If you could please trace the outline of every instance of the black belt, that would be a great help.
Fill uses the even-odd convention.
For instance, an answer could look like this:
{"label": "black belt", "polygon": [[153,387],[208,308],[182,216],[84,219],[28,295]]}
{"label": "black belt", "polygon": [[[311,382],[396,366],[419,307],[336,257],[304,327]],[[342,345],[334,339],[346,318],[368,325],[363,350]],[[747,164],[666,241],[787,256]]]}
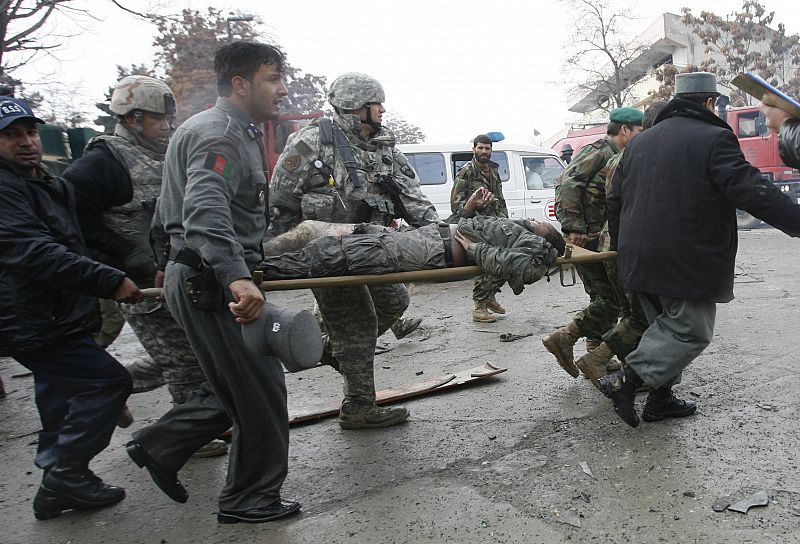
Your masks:
{"label": "black belt", "polygon": [[179,249],[172,247],[170,249],[169,260],[173,261],[180,264],[183,264],[197,270],[201,269],[203,266],[202,258],[199,253],[188,247],[184,247]]}
{"label": "black belt", "polygon": [[447,269],[454,267],[454,262],[452,248],[452,244],[451,233],[449,225],[447,226],[438,226],[439,234],[443,241],[444,249],[444,258]]}

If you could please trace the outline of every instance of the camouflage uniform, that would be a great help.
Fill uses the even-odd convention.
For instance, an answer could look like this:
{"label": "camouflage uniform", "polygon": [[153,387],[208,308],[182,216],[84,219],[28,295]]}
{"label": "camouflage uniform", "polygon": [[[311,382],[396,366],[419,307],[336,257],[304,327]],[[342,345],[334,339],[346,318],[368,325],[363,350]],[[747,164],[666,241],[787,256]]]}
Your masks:
{"label": "camouflage uniform", "polygon": [[[357,225],[351,234],[343,236],[324,236],[312,240],[296,250],[266,257],[260,266],[266,279],[289,279],[357,274],[379,274],[444,268],[448,266],[447,249],[453,242],[449,228],[431,224],[413,230],[397,231],[372,225]],[[548,267],[557,258],[557,251],[543,238],[535,234],[531,223],[523,219],[514,220],[484,216],[479,216],[472,219],[462,219],[458,225],[459,232],[475,243],[467,252],[467,257],[483,270],[508,282],[515,294],[520,294],[526,285],[534,283],[544,276]]]}
{"label": "camouflage uniform", "polygon": [[[464,205],[473,193],[480,188],[484,187],[493,193],[496,199],[476,212],[487,216],[507,218],[508,212],[502,191],[502,184],[497,169],[499,165],[490,161],[487,165],[491,173],[489,177],[482,171],[478,162],[474,158],[462,167],[456,175],[451,193],[451,211],[454,215],[449,219],[474,217],[477,213],[464,210]],[[474,278],[473,301],[484,301],[499,293],[504,281],[488,275],[481,275]]]}
{"label": "camouflage uniform", "polygon": [[[434,207],[421,191],[416,175],[405,157],[394,145],[395,139],[389,130],[381,128],[367,141],[363,137],[360,119],[356,114],[334,113],[331,126],[334,138],[344,136],[355,161],[348,167],[341,146],[321,142],[321,125],[330,121],[317,119],[308,126],[290,136],[274,170],[270,193],[270,207],[273,214],[272,223],[280,225],[280,229],[291,228],[306,218],[336,223],[374,223],[386,226],[395,218],[402,218],[413,226],[421,226],[439,221]],[[409,295],[404,285],[346,286],[333,289],[313,289],[332,345],[332,353],[345,380],[343,414],[347,406],[374,406],[375,396],[373,363],[376,340],[402,315],[409,303]],[[357,82],[363,79],[366,86],[379,83],[363,74],[345,74],[332,83],[330,98],[334,104],[333,90],[341,78],[349,77]],[[382,88],[374,100],[339,107],[354,111],[368,102],[383,102],[383,92]],[[345,93],[339,93],[337,100],[347,100]]]}
{"label": "camouflage uniform", "polygon": [[[602,261],[607,273],[608,280],[614,289],[620,306],[620,320],[614,327],[603,335],[603,340],[609,347],[612,353],[623,359],[638,346],[639,341],[648,324],[644,311],[635,292],[624,289],[617,279],[616,259]],[[624,150],[611,158],[605,168],[604,176],[606,180],[606,195],[609,192],[615,171],[623,156]],[[599,251],[610,251],[610,238],[608,234],[608,221],[604,223],[599,245]]]}
{"label": "camouflage uniform", "polygon": [[[555,190],[555,211],[563,232],[567,234],[574,233],[592,234],[600,233],[605,219],[605,187],[604,168],[610,159],[620,151],[610,137],[607,136],[582,148],[561,176]],[[575,266],[590,300],[590,304],[573,319],[582,336],[599,341],[606,332],[616,324],[620,310],[616,292],[608,277],[603,263],[592,263]],[[599,247],[599,239],[590,239],[585,248],[594,251]]]}

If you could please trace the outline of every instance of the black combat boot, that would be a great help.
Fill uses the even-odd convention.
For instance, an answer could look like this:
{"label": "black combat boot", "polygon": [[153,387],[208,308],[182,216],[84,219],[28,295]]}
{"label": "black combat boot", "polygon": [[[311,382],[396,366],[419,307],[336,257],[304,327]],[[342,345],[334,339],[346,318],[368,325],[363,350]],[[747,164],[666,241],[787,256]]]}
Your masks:
{"label": "black combat boot", "polygon": [[83,464],[65,464],[56,466],[45,471],[41,485],[35,498],[33,506],[35,517],[40,520],[50,519],[60,516],[63,511],[72,509],[83,510],[92,510],[116,504],[125,498],[125,492],[123,488],[107,485]]}
{"label": "black combat boot", "polygon": [[643,383],[641,379],[633,370],[630,366],[625,366],[624,368],[616,372],[606,375],[598,380],[599,389],[609,398],[613,401],[615,410],[618,416],[626,423],[632,427],[637,427],[639,424],[639,418],[635,410],[634,404],[636,391],[637,387]]}
{"label": "black combat boot", "polygon": [[659,421],[665,418],[684,417],[694,414],[697,408],[697,404],[690,400],[679,399],[674,396],[670,387],[662,387],[660,388],[651,390],[642,413],[642,419],[649,422]]}

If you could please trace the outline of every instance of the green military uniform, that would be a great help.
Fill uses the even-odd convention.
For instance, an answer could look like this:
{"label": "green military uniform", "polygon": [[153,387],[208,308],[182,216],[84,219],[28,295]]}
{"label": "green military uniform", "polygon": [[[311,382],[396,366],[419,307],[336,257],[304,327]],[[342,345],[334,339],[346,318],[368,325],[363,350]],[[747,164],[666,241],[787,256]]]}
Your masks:
{"label": "green military uniform", "polygon": [[[355,226],[354,233],[343,236],[325,236],[311,240],[296,250],[266,257],[260,266],[266,279],[288,279],[366,274],[380,274],[445,268],[454,264],[448,258],[453,242],[449,228],[433,224],[412,230],[398,231],[388,228],[362,224]],[[516,295],[520,294],[526,285],[536,282],[546,274],[548,267],[558,257],[558,250],[542,237],[534,233],[534,227],[529,221],[522,219],[514,220],[485,216],[459,220],[458,231],[475,244],[467,251],[467,257],[487,273],[507,281]]]}
{"label": "green military uniform", "polygon": [[[339,223],[361,222],[388,225],[395,218],[401,218],[416,227],[438,222],[439,218],[434,207],[422,192],[414,171],[403,154],[395,148],[394,135],[383,127],[366,140],[363,136],[360,117],[344,112],[334,114],[332,120],[316,120],[310,125],[291,135],[277,163],[271,185],[270,206],[273,211],[273,222],[290,228],[307,219]],[[375,396],[373,363],[376,340],[402,315],[409,303],[409,294],[403,284],[342,287],[333,289],[313,289],[332,345],[332,354],[344,379],[344,394],[343,413],[349,408],[374,406]],[[332,143],[332,138],[340,138],[342,145]],[[356,110],[359,104],[354,103],[347,108]]]}
{"label": "green military uniform", "polygon": [[[463,166],[455,176],[453,188],[451,192],[451,221],[457,218],[466,218],[473,217],[477,214],[495,217],[508,218],[508,211],[502,191],[502,183],[499,176],[497,164],[490,161],[484,167],[474,158]],[[473,292],[473,300],[480,302],[492,297],[499,292],[504,282],[494,277],[487,275],[482,275],[475,278]],[[472,194],[482,186],[492,192],[496,200],[475,211],[464,211],[464,206]]]}
{"label": "green military uniform", "polygon": [[[613,354],[623,358],[636,348],[642,335],[648,326],[646,316],[636,293],[623,288],[617,278],[616,259],[603,261],[609,282],[615,291],[620,308],[619,322],[610,330],[603,335],[603,340],[610,348]],[[606,194],[610,191],[616,169],[624,154],[624,150],[611,158],[605,168]],[[606,221],[603,226],[599,247],[599,251],[610,251],[610,238],[608,234],[608,222]]]}
{"label": "green military uniform", "polygon": [[163,188],[157,211],[170,242],[170,260],[165,269],[165,289],[169,307],[178,323],[183,327],[207,379],[183,404],[177,405],[154,424],[133,434],[137,443],[158,465],[177,472],[193,452],[231,427],[233,431],[227,478],[219,499],[220,511],[245,512],[252,509],[263,509],[280,499],[280,489],[287,473],[289,436],[284,372],[277,357],[255,355],[242,340],[241,327],[227,306],[233,300],[228,285],[237,280],[251,278],[251,273],[262,258],[261,242],[267,226],[267,177],[262,134],[258,127],[227,98],[219,97],[214,107],[192,116],[178,128],[169,145],[165,162]]}
{"label": "green military uniform", "polygon": [[[609,135],[581,148],[568,167],[561,175],[555,189],[555,211],[564,234],[577,233],[599,236],[605,219],[605,167],[610,159],[620,151]],[[619,303],[614,287],[610,283],[603,263],[590,263],[575,266],[590,300],[590,304],[573,319],[582,335],[593,340],[600,341],[604,333],[612,328],[616,323],[620,312]],[[594,251],[599,248],[599,237],[587,241],[586,249]]]}

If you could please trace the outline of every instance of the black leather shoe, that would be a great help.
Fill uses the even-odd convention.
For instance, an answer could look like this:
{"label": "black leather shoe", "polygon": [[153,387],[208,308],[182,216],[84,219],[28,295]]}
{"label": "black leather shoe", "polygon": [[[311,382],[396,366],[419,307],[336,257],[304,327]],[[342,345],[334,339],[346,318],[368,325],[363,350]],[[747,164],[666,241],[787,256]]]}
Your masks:
{"label": "black leather shoe", "polygon": [[640,421],[635,409],[634,405],[636,389],[642,382],[638,375],[628,366],[618,371],[603,377],[598,380],[599,389],[613,402],[615,411],[620,418],[626,423],[632,427],[637,427]]}
{"label": "black leather shoe", "polygon": [[220,524],[230,524],[242,522],[251,523],[259,523],[272,521],[284,518],[295,514],[299,512],[301,508],[301,503],[294,501],[288,501],[279,499],[267,507],[253,509],[245,511],[230,511],[220,510],[217,514],[217,519]]}
{"label": "black leather shoe", "polygon": [[126,450],[130,458],[140,467],[147,468],[154,483],[169,497],[173,500],[180,503],[186,503],[188,499],[188,493],[177,478],[177,472],[169,469],[159,464],[135,441],[130,441],[126,446]]}
{"label": "black leather shoe", "polygon": [[33,504],[34,514],[37,519],[44,520],[58,517],[66,510],[93,510],[116,504],[125,498],[125,492],[123,488],[106,484],[86,467],[79,465],[54,467],[46,472]]}
{"label": "black leather shoe", "polygon": [[645,406],[642,413],[642,419],[649,422],[659,421],[666,418],[684,417],[692,415],[696,412],[697,404],[690,400],[679,399],[673,395],[670,388],[660,388],[651,391],[648,396]]}

